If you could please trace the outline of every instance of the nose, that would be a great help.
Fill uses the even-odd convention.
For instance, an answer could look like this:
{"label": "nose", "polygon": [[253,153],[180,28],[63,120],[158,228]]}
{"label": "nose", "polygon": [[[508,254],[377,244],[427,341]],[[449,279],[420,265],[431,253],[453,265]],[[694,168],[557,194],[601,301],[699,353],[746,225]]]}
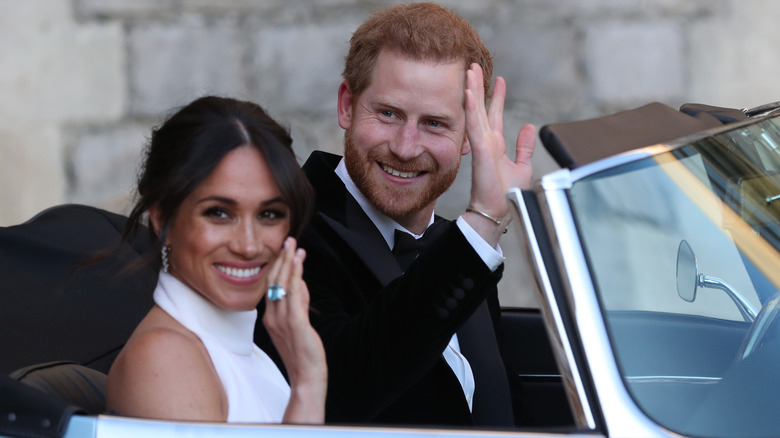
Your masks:
{"label": "nose", "polygon": [[416,123],[407,122],[401,126],[396,136],[390,146],[390,151],[400,159],[404,161],[408,161],[417,158],[419,147],[420,134]]}
{"label": "nose", "polygon": [[232,238],[229,247],[232,252],[246,258],[252,258],[258,255],[262,247],[259,237],[259,234],[255,228],[255,224],[250,220],[246,221],[243,221],[238,225]]}

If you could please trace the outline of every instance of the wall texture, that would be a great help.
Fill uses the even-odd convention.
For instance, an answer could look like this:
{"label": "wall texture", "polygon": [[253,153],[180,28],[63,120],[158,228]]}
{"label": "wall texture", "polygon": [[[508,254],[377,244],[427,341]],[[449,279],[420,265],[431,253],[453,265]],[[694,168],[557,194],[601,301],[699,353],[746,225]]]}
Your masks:
{"label": "wall texture", "polygon": [[[259,101],[274,117],[291,127],[297,151],[303,161],[314,148],[342,152],[342,133],[336,122],[336,93],[350,32],[373,10],[398,2],[369,0],[42,0],[26,2],[0,0],[0,164],[0,226],[21,222],[48,206],[68,202],[85,203],[125,212],[147,133],[169,110],[205,93],[228,95]],[[773,47],[780,30],[774,19],[780,12],[780,3],[769,0],[636,0],[450,0],[442,2],[472,22],[496,56],[496,73],[506,77],[509,89],[505,123],[509,145],[523,122],[542,124],[592,117],[658,100],[674,107],[693,101],[723,106],[749,107],[780,99],[780,66]],[[462,175],[440,204],[439,212],[452,217],[462,211],[468,201],[469,161],[465,160]],[[556,167],[541,149],[534,158],[539,176]]]}

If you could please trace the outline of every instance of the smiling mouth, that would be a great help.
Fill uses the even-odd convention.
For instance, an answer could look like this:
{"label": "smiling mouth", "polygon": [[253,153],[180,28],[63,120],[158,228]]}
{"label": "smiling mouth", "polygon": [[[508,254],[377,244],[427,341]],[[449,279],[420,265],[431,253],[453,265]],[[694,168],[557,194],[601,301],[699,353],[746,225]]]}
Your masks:
{"label": "smiling mouth", "polygon": [[260,271],[261,267],[257,267],[246,269],[228,267],[220,265],[216,265],[217,268],[228,276],[238,278],[248,278],[257,275]]}
{"label": "smiling mouth", "polygon": [[385,164],[381,164],[382,169],[387,173],[394,176],[402,178],[413,178],[423,173],[419,171],[408,171],[406,172],[395,169]]}

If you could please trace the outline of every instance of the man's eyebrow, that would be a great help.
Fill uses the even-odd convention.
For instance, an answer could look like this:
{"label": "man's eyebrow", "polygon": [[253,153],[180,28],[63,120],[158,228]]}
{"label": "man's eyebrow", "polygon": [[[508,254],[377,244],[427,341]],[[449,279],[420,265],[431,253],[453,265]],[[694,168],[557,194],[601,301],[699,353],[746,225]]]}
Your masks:
{"label": "man's eyebrow", "polygon": [[374,99],[373,104],[375,106],[389,107],[390,108],[394,110],[400,110],[400,108],[395,104],[385,97],[379,96]]}
{"label": "man's eyebrow", "polygon": [[[394,111],[406,114],[406,112],[397,105],[382,97],[379,97],[374,100],[374,105],[377,106],[386,107]],[[455,120],[456,118],[453,114],[440,112],[436,113],[434,112],[424,114],[426,118],[447,121]]]}

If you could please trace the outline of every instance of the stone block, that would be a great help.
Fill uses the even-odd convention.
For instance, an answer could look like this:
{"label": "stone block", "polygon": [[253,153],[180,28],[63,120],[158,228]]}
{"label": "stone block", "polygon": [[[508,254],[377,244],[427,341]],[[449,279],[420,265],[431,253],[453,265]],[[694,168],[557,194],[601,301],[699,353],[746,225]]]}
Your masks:
{"label": "stone block", "polygon": [[0,226],[7,226],[17,224],[27,220],[42,210],[51,206],[63,203],[66,183],[62,154],[60,133],[56,126],[37,123],[20,124],[10,128],[0,128],[0,162],[4,168],[0,175]]}
{"label": "stone block", "polygon": [[450,9],[464,18],[470,21],[474,18],[487,15],[491,13],[500,1],[496,0],[483,0],[479,1],[467,0],[443,0],[438,2],[440,4]]}
{"label": "stone block", "polygon": [[129,203],[136,181],[136,177],[143,159],[142,154],[151,131],[150,127],[138,124],[130,124],[100,129],[75,136],[73,146],[67,160],[71,175],[71,185],[68,190],[67,197],[70,202],[99,206],[114,211],[123,212]]}
{"label": "stone block", "polygon": [[141,17],[165,13],[170,13],[174,11],[177,4],[177,0],[134,0],[130,1],[126,0],[73,0],[73,7],[77,16],[83,19],[100,18],[106,17],[115,18]]}
{"label": "stone block", "polygon": [[[664,0],[642,1],[602,0],[592,0],[571,2],[570,0],[553,0],[559,8],[566,8],[577,17],[583,17],[587,19],[602,19],[606,17],[613,18],[619,17],[630,18],[639,16],[645,19],[653,17],[664,17],[699,16],[721,10],[727,6],[728,0]],[[545,4],[550,2],[544,0],[534,0]]]}
{"label": "stone block", "polygon": [[671,100],[680,97],[684,92],[684,78],[683,41],[680,27],[670,22],[623,22],[593,23],[588,26],[585,34],[584,53],[588,79],[593,97],[597,102],[614,104]]}
{"label": "stone block", "polygon": [[780,83],[777,79],[780,74],[780,64],[777,60],[775,43],[780,36],[780,30],[773,19],[780,13],[780,4],[770,1],[743,2],[731,13],[695,23],[689,28],[690,36],[689,50],[690,86],[688,100],[735,108],[752,107],[780,100]]}
{"label": "stone block", "polygon": [[175,24],[167,23],[140,24],[131,28],[129,34],[130,56],[130,110],[133,115],[154,116],[168,112],[171,108],[183,105],[204,94],[215,94],[246,98],[247,88],[242,64],[245,48],[237,20],[227,19],[208,22],[198,17],[191,17]]}
{"label": "stone block", "polygon": [[254,86],[253,96],[262,104],[272,107],[275,111],[286,112],[298,111],[302,112],[335,111],[337,100],[337,91],[342,79],[343,60],[348,48],[348,41],[354,28],[348,25],[338,23],[333,25],[323,26],[297,26],[259,29],[254,37],[255,45],[251,73]]}
{"label": "stone block", "polygon": [[723,68],[730,65],[740,65],[745,44],[739,39],[733,39],[734,34],[737,30],[731,22],[719,19],[696,23],[689,27],[690,38],[688,62],[690,71],[689,76],[689,85],[686,100],[718,106],[735,106],[740,107],[744,105],[744,94],[750,86],[742,82],[740,69]]}
{"label": "stone block", "polygon": [[273,115],[280,123],[289,128],[293,139],[293,149],[301,165],[314,150],[321,150],[342,155],[344,150],[344,131],[338,124],[335,104],[331,111],[312,115],[299,114],[277,117]]}
{"label": "stone block", "polygon": [[37,120],[55,121],[92,120],[110,120],[119,117],[125,104],[126,90],[123,68],[124,58],[122,27],[116,23],[106,23],[79,25],[72,21],[72,15],[66,1],[42,0],[38,2],[14,2],[13,6],[2,7],[0,15],[0,50],[5,60],[0,68],[0,86],[5,91],[0,106],[0,119],[6,122]]}
{"label": "stone block", "polygon": [[490,38],[485,41],[494,56],[495,75],[502,75],[507,83],[507,102],[510,106],[518,102],[556,109],[560,111],[569,111],[583,96],[583,81],[580,77],[578,66],[578,48],[576,31],[569,26],[545,26],[541,27],[519,26],[512,23],[505,23],[494,30]]}
{"label": "stone block", "polygon": [[262,11],[282,6],[292,3],[290,0],[222,0],[218,1],[210,0],[182,0],[181,3],[183,9],[187,11],[221,11],[225,12],[248,11]]}

